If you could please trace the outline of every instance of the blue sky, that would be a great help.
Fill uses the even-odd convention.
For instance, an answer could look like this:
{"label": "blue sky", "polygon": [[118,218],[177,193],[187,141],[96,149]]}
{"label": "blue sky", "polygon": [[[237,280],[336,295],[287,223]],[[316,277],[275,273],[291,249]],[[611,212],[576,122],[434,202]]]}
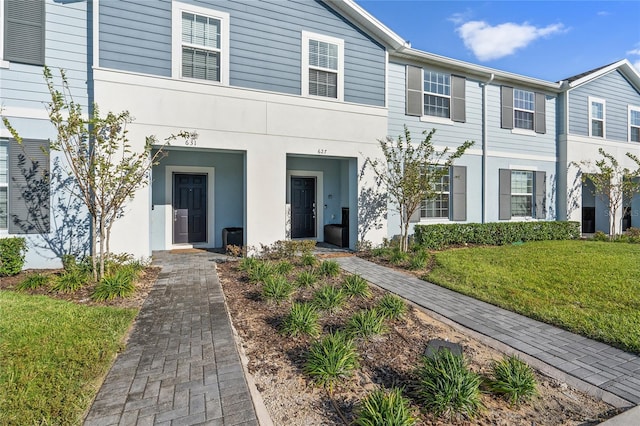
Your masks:
{"label": "blue sky", "polygon": [[493,68],[551,81],[557,81],[626,58],[640,71],[640,1],[488,1],[356,0],[366,10],[404,39],[410,41],[413,48]]}

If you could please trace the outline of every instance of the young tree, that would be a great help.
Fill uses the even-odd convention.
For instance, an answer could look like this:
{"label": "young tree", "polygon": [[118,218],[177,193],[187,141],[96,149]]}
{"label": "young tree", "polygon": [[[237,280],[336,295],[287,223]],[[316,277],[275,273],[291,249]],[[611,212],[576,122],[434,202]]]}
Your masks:
{"label": "young tree", "polygon": [[473,145],[474,141],[466,141],[450,154],[448,146],[441,151],[437,150],[432,141],[435,129],[423,132],[424,139],[417,144],[412,143],[410,132],[405,124],[404,134],[395,139],[388,137],[384,140],[378,140],[384,157],[383,161],[368,158],[364,161],[373,171],[382,186],[395,205],[400,216],[401,228],[401,250],[406,251],[408,247],[408,236],[410,219],[420,206],[423,200],[432,200],[440,194],[436,189],[436,185],[443,177],[449,173],[449,169],[455,160],[461,157],[467,149]]}
{"label": "young tree", "polygon": [[[44,67],[44,76],[52,100],[47,106],[48,117],[58,133],[56,139],[50,142],[50,150],[61,152],[66,160],[66,173],[75,178],[73,184],[64,188],[85,204],[91,218],[94,279],[99,280],[104,274],[104,262],[109,254],[109,244],[112,226],[118,218],[122,216],[125,204],[134,198],[136,191],[149,183],[149,171],[166,153],[162,150],[169,142],[179,138],[194,138],[198,136],[194,133],[182,132],[168,137],[163,141],[162,146],[153,153],[153,147],[160,143],[155,136],[148,136],[142,149],[138,152],[134,151],[127,137],[127,127],[133,120],[128,111],[117,113],[108,112],[103,118],[100,114],[98,106],[94,104],[91,114],[87,117],[83,112],[80,104],[74,102],[64,71],[60,71],[62,83],[60,91],[56,88],[50,68]],[[21,137],[4,116],[2,121],[17,142],[21,143]]]}
{"label": "young tree", "polygon": [[[607,205],[609,220],[609,233],[610,237],[617,235],[618,231],[617,220],[618,212],[622,207],[623,201],[632,198],[635,194],[640,193],[640,159],[631,153],[626,153],[626,156],[636,164],[638,169],[632,170],[627,167],[622,167],[617,159],[612,155],[606,152],[603,148],[599,148],[599,154],[603,157],[594,162],[590,160],[581,161],[580,163],[572,163],[580,169],[582,183],[591,182],[594,187],[594,195]],[[622,216],[620,219],[620,231],[622,227]]]}

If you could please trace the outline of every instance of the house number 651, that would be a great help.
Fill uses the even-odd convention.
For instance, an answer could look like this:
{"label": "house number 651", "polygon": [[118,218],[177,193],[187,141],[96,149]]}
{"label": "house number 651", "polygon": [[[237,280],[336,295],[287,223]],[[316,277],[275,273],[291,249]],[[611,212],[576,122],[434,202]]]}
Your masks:
{"label": "house number 651", "polygon": [[325,154],[327,153],[327,149],[318,149],[318,154]]}
{"label": "house number 651", "polygon": [[196,146],[197,143],[195,139],[186,139],[185,141],[185,145],[188,146]]}

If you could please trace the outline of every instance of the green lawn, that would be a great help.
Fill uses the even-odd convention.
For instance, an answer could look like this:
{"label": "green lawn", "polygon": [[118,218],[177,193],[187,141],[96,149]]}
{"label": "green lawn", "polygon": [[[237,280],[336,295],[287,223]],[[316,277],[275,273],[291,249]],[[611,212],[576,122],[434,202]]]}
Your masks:
{"label": "green lawn", "polygon": [[123,348],[123,339],[136,314],[136,310],[81,306],[71,303],[40,296],[32,296],[6,291],[0,291],[0,424],[11,425],[53,424],[57,425],[80,424],[110,365],[116,352]]}
{"label": "green lawn", "polygon": [[435,253],[435,268],[424,278],[434,283],[525,315],[616,346],[640,354],[640,244],[631,244],[587,241],[543,241],[517,245],[449,250]]}

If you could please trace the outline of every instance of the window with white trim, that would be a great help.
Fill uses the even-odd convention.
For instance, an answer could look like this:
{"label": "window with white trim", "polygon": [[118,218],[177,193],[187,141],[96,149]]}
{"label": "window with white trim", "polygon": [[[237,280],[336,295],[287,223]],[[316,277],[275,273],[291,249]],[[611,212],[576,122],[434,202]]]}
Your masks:
{"label": "window with white trim", "polygon": [[640,142],[640,107],[629,106],[629,142]]}
{"label": "window with white trim", "polygon": [[605,100],[596,98],[589,97],[589,115],[590,119],[589,126],[589,136],[596,137],[605,137]]}
{"label": "window with white trim", "polygon": [[511,217],[531,217],[533,214],[533,204],[534,172],[530,171],[511,170]]}
{"label": "window with white trim", "polygon": [[302,31],[302,96],[313,96],[331,98],[338,100],[343,100],[344,94],[344,41],[333,37],[310,33]]}
{"label": "window with white trim", "polygon": [[7,230],[8,205],[8,142],[2,139],[0,142],[0,230]]}
{"label": "window with white trim", "polygon": [[451,76],[448,74],[424,69],[424,115],[435,116],[437,117],[450,118],[451,90]]}
{"label": "window with white trim", "polygon": [[[448,219],[450,216],[450,177],[448,173],[439,178],[441,179],[434,184],[434,189],[437,193],[436,197],[430,200],[423,200],[421,204],[420,213],[420,218],[444,218]],[[443,169],[443,166],[438,166],[439,171]]]}
{"label": "window with white trim", "polygon": [[200,80],[225,84],[229,84],[229,14],[209,9],[177,2],[173,2],[173,24],[172,72],[174,77],[188,79]]}
{"label": "window with white trim", "polygon": [[514,127],[517,128],[530,130],[534,130],[535,99],[535,92],[518,89],[514,89],[513,92]]}

